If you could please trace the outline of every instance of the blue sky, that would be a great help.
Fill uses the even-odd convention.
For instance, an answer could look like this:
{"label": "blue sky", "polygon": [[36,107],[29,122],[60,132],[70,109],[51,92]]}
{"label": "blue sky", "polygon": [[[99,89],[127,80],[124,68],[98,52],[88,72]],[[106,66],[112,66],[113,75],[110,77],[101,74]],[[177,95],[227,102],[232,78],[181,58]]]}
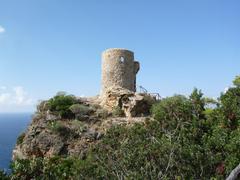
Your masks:
{"label": "blue sky", "polygon": [[240,0],[120,0],[26,0],[0,0],[0,112],[14,112],[33,111],[38,100],[46,99],[63,90],[72,94],[90,96],[98,94],[100,89],[101,59],[101,52],[108,48],[115,47],[126,48],[135,52],[135,59],[141,62],[141,69],[137,78],[137,84],[142,85],[151,92],[157,92],[164,97],[176,94],[190,94],[194,87],[200,88],[206,96],[217,97],[226,87],[230,86],[234,77],[240,73]]}

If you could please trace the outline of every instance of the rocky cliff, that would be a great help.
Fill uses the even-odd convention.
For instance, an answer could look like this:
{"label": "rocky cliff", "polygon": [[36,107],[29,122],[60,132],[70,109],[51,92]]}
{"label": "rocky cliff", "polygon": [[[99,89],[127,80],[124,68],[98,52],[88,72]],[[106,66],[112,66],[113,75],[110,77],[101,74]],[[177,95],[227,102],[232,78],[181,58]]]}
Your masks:
{"label": "rocky cliff", "polygon": [[36,157],[72,156],[75,156],[83,158],[91,145],[97,143],[104,135],[107,129],[117,124],[121,124],[130,125],[137,122],[143,122],[148,117],[150,108],[152,104],[155,100],[149,94],[139,94],[121,88],[119,89],[110,90],[107,97],[103,103],[99,97],[85,98],[79,98],[61,93],[50,99],[50,100],[41,102],[37,107],[37,112],[32,116],[32,121],[25,132],[19,136],[15,149],[13,151],[13,160],[20,159],[26,159]]}

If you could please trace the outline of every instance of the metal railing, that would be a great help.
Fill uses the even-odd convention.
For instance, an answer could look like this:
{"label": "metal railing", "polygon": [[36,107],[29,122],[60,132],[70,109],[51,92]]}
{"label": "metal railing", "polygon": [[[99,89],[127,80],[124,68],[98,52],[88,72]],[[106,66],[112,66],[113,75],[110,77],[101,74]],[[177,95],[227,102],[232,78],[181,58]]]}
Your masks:
{"label": "metal railing", "polygon": [[140,93],[143,93],[148,94],[153,97],[157,100],[160,100],[161,98],[160,94],[158,93],[150,93],[146,90],[148,89],[146,89],[142,86],[141,85],[137,86],[138,88]]}

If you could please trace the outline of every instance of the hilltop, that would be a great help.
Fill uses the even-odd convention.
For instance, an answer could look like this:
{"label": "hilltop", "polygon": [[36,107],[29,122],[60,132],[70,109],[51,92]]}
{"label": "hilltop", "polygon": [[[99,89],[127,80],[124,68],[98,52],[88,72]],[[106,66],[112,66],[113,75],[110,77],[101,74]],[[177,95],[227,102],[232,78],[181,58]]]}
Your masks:
{"label": "hilltop", "polygon": [[[114,93],[115,98],[108,102],[108,108],[113,110],[107,110],[100,105],[99,97],[85,98],[79,98],[72,95],[68,95],[64,93],[59,93],[54,97],[47,101],[42,101],[37,107],[37,111],[33,116],[32,121],[25,133],[22,133],[18,139],[17,144],[13,152],[13,160],[20,159],[26,159],[40,157],[67,156],[73,156],[84,157],[88,148],[93,144],[98,142],[110,127],[117,125],[124,125],[129,126],[135,123],[145,122],[143,121],[149,117],[151,105],[155,102],[154,98],[146,94],[142,94],[132,93],[125,90],[119,91]],[[132,105],[131,108],[126,108],[127,104]],[[121,105],[115,106],[116,101],[121,104]],[[134,114],[135,117],[129,116]],[[113,108],[109,106],[113,104]],[[125,106],[122,105],[125,102]]]}
{"label": "hilltop", "polygon": [[[189,97],[178,95],[162,99],[151,105],[150,114],[144,114],[140,117],[128,118],[121,109],[117,108],[109,112],[93,103],[96,99],[81,99],[65,94],[59,94],[47,101],[41,102],[32,122],[25,134],[19,137],[17,149],[23,152],[22,159],[16,158],[12,165],[11,179],[107,179],[179,179],[225,179],[240,162],[240,126],[239,122],[240,116],[240,84],[239,79],[234,81],[235,86],[229,88],[226,93],[222,93],[217,101],[204,97],[200,90],[195,89]],[[239,166],[233,173],[230,179],[237,179]],[[78,107],[74,110],[72,104],[78,102]],[[48,135],[47,141],[42,140]],[[36,143],[43,145],[35,147]],[[39,113],[45,114],[37,117]],[[75,111],[79,107],[80,111]],[[72,106],[65,106],[67,104]]]}

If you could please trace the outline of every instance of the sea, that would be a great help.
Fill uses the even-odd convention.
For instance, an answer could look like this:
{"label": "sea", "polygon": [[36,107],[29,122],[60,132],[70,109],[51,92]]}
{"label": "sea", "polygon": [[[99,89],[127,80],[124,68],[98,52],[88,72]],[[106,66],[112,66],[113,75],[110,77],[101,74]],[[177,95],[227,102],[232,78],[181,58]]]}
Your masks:
{"label": "sea", "polygon": [[16,143],[17,138],[21,133],[25,131],[29,123],[30,123],[32,114],[30,113],[13,113],[15,114],[7,113],[0,113],[0,169],[2,170],[9,171],[9,167],[11,160],[12,155],[12,151]]}

